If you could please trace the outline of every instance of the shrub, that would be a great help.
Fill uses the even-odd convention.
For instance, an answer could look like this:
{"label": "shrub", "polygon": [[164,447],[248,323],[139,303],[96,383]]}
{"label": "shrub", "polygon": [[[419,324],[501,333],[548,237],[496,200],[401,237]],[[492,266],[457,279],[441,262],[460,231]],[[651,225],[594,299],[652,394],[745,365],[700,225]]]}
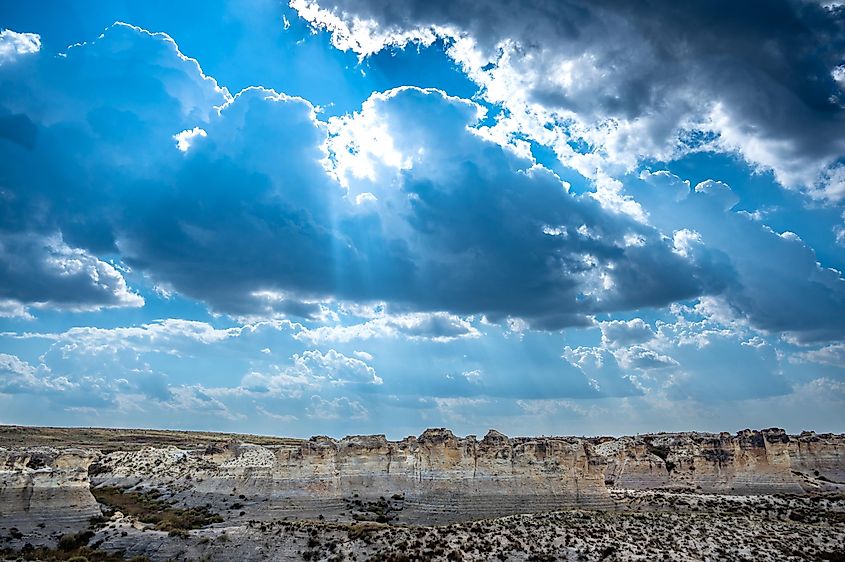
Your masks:
{"label": "shrub", "polygon": [[63,551],[70,551],[75,550],[87,545],[94,534],[92,531],[85,531],[75,534],[67,534],[62,536],[59,540],[57,549]]}

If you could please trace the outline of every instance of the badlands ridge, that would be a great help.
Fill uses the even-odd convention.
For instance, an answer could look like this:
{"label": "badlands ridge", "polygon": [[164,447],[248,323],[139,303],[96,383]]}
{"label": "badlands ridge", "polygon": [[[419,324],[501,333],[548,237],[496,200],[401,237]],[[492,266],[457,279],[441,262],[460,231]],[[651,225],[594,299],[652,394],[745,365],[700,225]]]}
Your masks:
{"label": "badlands ridge", "polygon": [[[845,435],[805,433],[790,435],[779,429],[725,433],[666,433],[628,437],[508,437],[492,429],[482,438],[457,436],[447,429],[428,429],[419,436],[391,442],[382,435],[352,436],[337,440],[322,435],[308,440],[206,433],[127,430],[35,428],[4,426],[0,428],[0,533],[12,529],[7,548],[54,546],[60,536],[86,529],[99,519],[125,534],[113,549],[133,551],[132,532],[160,531],[132,518],[128,498],[141,498],[145,504],[185,513],[216,514],[197,525],[167,535],[187,537],[214,528],[265,526],[280,522],[318,522],[337,525],[368,523],[402,527],[453,524],[532,513],[575,510],[609,514],[630,512],[633,497],[718,497],[823,498],[838,512],[845,487]],[[150,556],[148,547],[137,552]]]}

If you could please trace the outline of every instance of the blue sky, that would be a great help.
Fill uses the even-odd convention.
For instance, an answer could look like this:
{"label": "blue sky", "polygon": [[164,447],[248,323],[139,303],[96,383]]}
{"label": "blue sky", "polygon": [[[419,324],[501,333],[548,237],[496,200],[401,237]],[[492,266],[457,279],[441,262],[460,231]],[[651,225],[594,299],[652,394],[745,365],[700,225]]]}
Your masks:
{"label": "blue sky", "polygon": [[491,4],[482,10],[473,2],[318,1],[88,2],[52,1],[0,5],[0,423],[230,430],[285,435],[384,433],[397,438],[439,425],[467,434],[495,428],[510,434],[602,434],[779,426],[792,430],[845,431],[845,24],[842,6],[801,1],[751,2],[731,11],[718,3],[684,6],[655,0],[643,9],[611,2]]}

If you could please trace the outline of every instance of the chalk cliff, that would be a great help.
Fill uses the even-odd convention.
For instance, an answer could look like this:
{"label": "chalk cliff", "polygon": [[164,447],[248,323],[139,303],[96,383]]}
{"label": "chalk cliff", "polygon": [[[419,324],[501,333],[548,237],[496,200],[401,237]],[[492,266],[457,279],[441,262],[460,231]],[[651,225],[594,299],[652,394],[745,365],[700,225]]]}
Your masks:
{"label": "chalk cliff", "polygon": [[17,450],[0,449],[0,526],[25,531],[39,525],[58,529],[85,526],[91,517],[100,514],[100,509],[90,491],[88,469],[91,462],[100,454],[95,451],[75,449],[32,448]]}
{"label": "chalk cliff", "polygon": [[458,437],[446,429],[428,429],[419,436],[391,442],[382,435],[347,437],[339,440],[323,437],[260,445],[237,440],[216,441],[204,447],[150,446],[105,452],[94,449],[0,449],[0,526],[18,525],[23,520],[89,517],[97,510],[88,485],[141,486],[168,490],[174,499],[189,504],[221,506],[240,496],[258,518],[333,516],[380,502],[371,512],[393,520],[409,522],[441,522],[575,507],[618,510],[610,489],[676,489],[719,494],[812,494],[845,491],[845,435],[805,433],[789,436],[783,430],[742,431],[736,434],[682,433],[613,438],[542,437],[513,439],[493,430],[479,440],[474,436]]}

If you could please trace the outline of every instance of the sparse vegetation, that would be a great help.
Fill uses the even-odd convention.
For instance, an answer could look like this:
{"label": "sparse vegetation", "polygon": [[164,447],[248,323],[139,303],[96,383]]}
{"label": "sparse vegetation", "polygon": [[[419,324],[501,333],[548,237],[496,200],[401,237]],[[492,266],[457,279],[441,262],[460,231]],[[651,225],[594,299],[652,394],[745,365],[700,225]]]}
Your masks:
{"label": "sparse vegetation", "polygon": [[71,562],[150,562],[149,558],[142,556],[134,556],[128,557],[122,552],[111,553],[103,551],[85,545],[81,545],[71,549],[25,548],[19,551],[7,549],[0,549],[0,559],[21,560],[34,560],[44,562],[56,562],[60,561]]}
{"label": "sparse vegetation", "polygon": [[113,487],[104,486],[91,490],[98,502],[125,514],[137,517],[139,521],[154,525],[155,530],[168,531],[174,536],[186,536],[188,530],[202,528],[214,523],[223,522],[223,518],[219,515],[210,511],[209,507],[190,507],[182,508],[174,507],[172,503],[161,498],[161,493],[156,490],[149,490],[142,492],[132,492]]}

